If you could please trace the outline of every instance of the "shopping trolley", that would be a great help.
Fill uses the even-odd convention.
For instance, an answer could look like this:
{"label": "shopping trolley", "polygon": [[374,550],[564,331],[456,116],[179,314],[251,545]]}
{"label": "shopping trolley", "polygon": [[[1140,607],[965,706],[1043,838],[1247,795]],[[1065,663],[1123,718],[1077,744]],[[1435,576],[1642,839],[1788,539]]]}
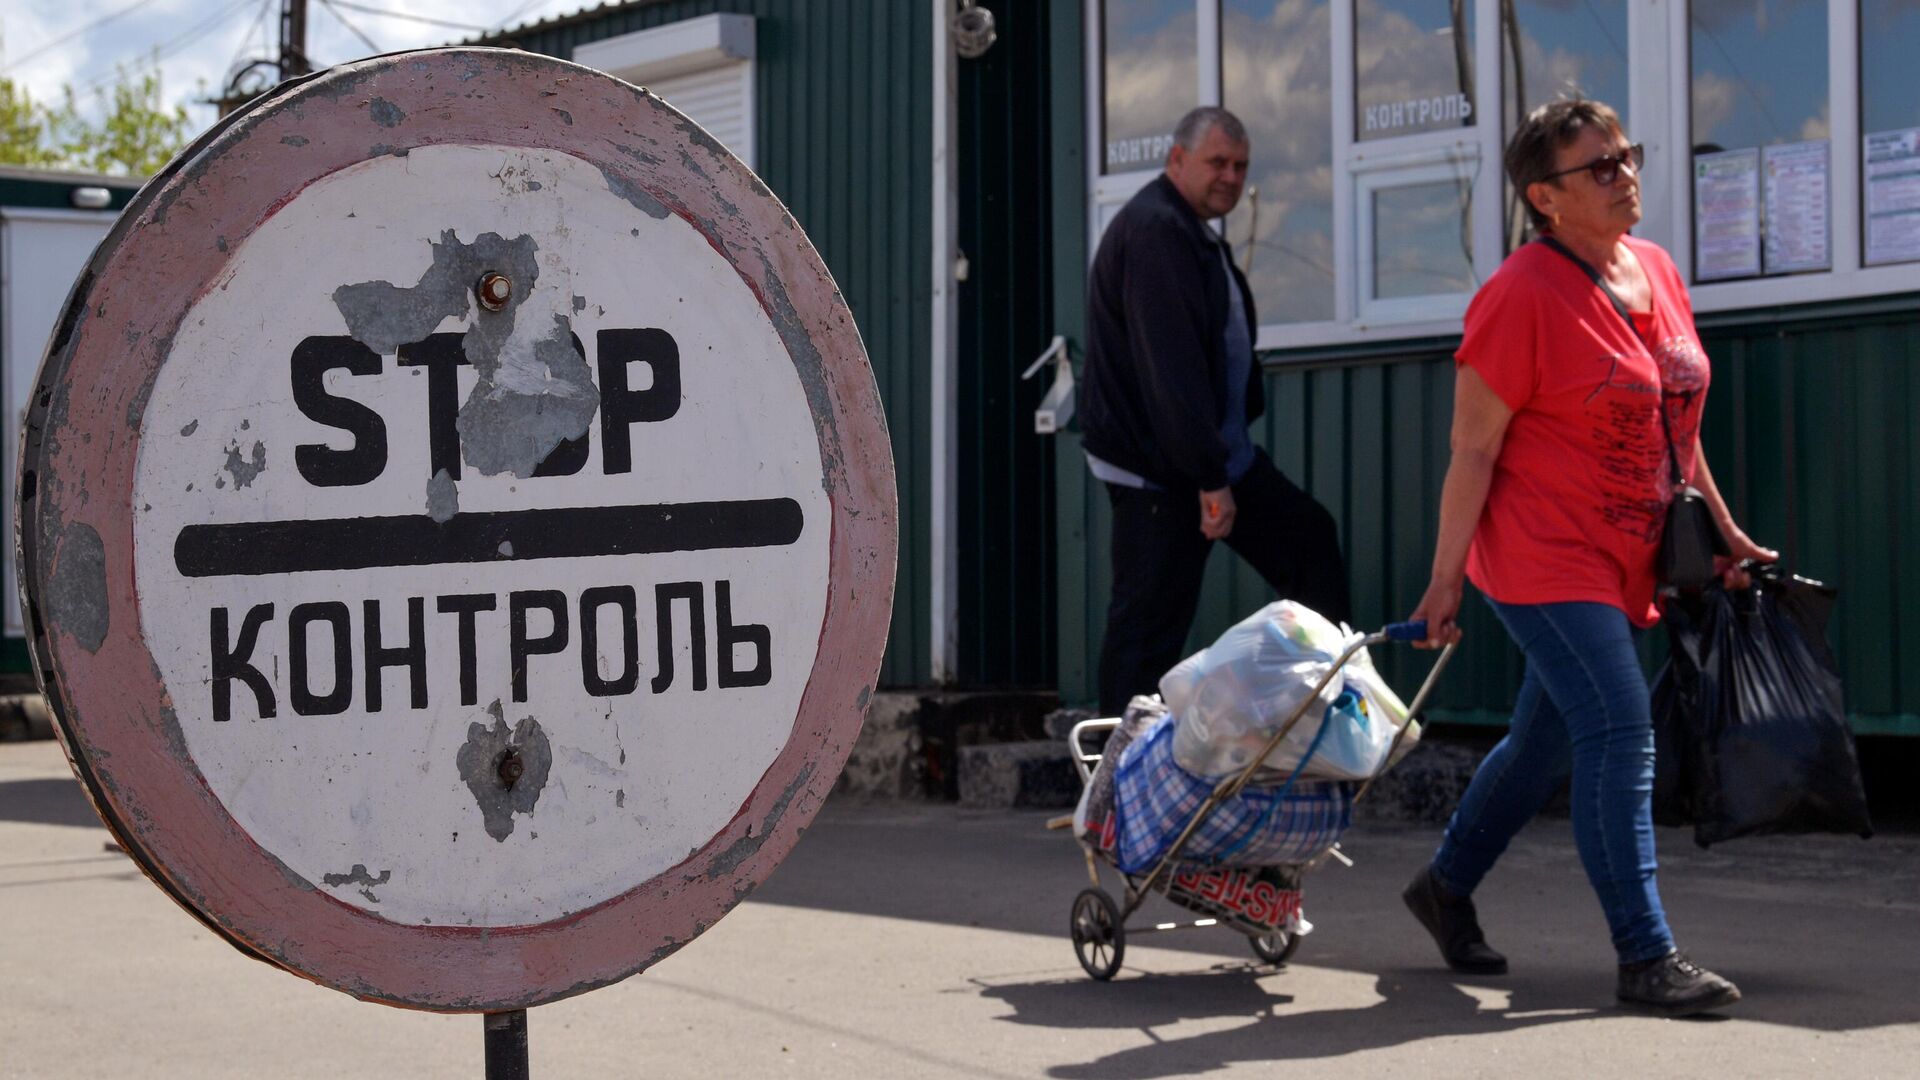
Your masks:
{"label": "shopping trolley", "polygon": [[[1154,892],[1175,904],[1207,917],[1185,922],[1162,922],[1130,928],[1135,934],[1222,925],[1246,935],[1257,958],[1268,964],[1283,964],[1295,953],[1307,928],[1298,903],[1303,876],[1329,858],[1351,865],[1336,837],[1304,860],[1271,865],[1223,866],[1185,862],[1180,857],[1189,840],[1222,804],[1240,795],[1263,770],[1264,761],[1318,702],[1325,687],[1361,649],[1390,642],[1411,643],[1427,638],[1425,621],[1392,624],[1352,641],[1245,768],[1219,781],[1146,874],[1124,872],[1112,851],[1079,836],[1091,884],[1074,898],[1069,933],[1081,966],[1096,980],[1110,980],[1122,967],[1130,919]],[[1442,650],[1407,711],[1408,721],[1400,727],[1375,773],[1341,791],[1349,811],[1391,764],[1457,646],[1451,642]],[[1070,749],[1083,786],[1090,785],[1104,754],[1087,747],[1089,737],[1114,732],[1122,722],[1118,717],[1081,721],[1069,731]],[[1105,862],[1125,882],[1121,901],[1102,888],[1100,865]],[[1304,758],[1280,784],[1290,788],[1308,762]],[[1070,818],[1049,821],[1049,828],[1067,827]],[[1110,768],[1118,766],[1118,753],[1108,758]]]}

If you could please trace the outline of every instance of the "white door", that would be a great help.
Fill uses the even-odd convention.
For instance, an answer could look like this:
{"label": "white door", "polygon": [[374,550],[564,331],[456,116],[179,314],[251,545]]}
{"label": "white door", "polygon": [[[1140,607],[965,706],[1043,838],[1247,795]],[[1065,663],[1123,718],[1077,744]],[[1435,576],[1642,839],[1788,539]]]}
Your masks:
{"label": "white door", "polygon": [[[20,444],[21,425],[42,357],[70,290],[87,260],[118,216],[105,212],[0,208],[0,400],[4,400],[4,467],[0,469],[0,535],[13,536],[15,466],[12,457]],[[4,559],[4,597],[0,597],[0,610],[4,610],[4,634],[9,637],[24,636],[13,559]]]}

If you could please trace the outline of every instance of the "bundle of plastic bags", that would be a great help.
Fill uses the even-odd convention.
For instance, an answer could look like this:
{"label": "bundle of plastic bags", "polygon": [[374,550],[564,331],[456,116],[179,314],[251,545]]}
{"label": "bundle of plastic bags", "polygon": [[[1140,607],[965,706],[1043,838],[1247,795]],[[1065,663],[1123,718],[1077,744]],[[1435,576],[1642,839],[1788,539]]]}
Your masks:
{"label": "bundle of plastic bags", "polygon": [[[1380,677],[1364,648],[1329,677],[1339,656],[1361,636],[1298,603],[1282,600],[1268,605],[1223,633],[1212,645],[1174,667],[1160,680],[1162,695],[1175,717],[1170,754],[1183,770],[1202,778],[1218,778],[1242,771],[1298,710],[1300,718],[1262,763],[1268,769],[1290,774],[1304,762],[1303,777],[1351,780],[1368,778],[1384,768],[1399,731],[1410,724],[1407,708]],[[1416,724],[1400,742],[1396,757],[1411,749],[1419,735]]]}
{"label": "bundle of plastic bags", "polygon": [[1773,566],[1754,570],[1752,586],[1732,593],[1713,586],[1695,598],[1669,604],[1666,614],[1672,652],[1652,691],[1656,760],[1653,807],[1656,823],[1693,826],[1700,847],[1751,834],[1822,832],[1871,836],[1872,830],[1838,668],[1825,639],[1836,591]]}

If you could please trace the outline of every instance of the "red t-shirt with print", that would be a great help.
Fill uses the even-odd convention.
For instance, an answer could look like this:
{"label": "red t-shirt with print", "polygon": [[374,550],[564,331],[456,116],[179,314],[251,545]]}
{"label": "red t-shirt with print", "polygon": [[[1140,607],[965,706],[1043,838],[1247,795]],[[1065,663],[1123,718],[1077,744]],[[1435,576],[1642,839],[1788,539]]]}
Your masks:
{"label": "red t-shirt with print", "polygon": [[1683,477],[1692,475],[1694,443],[1710,377],[1683,282],[1670,257],[1655,244],[1628,237],[1626,241],[1652,285],[1652,313],[1636,316],[1639,334],[1630,329],[1601,289],[1571,260],[1540,242],[1529,243],[1514,252],[1476,294],[1469,307],[1456,363],[1471,367],[1513,411],[1468,556],[1467,575],[1488,597],[1509,604],[1591,601],[1619,607],[1639,627],[1658,621],[1654,560],[1667,506],[1673,495],[1666,436],[1658,411],[1664,402]]}

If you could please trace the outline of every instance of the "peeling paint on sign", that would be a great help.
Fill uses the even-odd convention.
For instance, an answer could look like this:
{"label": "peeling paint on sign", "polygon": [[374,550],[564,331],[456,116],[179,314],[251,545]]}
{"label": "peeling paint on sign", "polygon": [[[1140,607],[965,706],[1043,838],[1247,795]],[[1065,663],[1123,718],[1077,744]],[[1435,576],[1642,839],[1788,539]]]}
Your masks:
{"label": "peeling paint on sign", "polygon": [[493,320],[475,325],[469,352],[492,358],[512,328],[512,314],[539,279],[533,238],[523,235],[508,241],[492,231],[480,235],[470,244],[461,242],[453,229],[446,229],[437,242],[428,242],[433,262],[412,287],[401,287],[384,280],[342,285],[333,291],[333,300],[353,337],[380,355],[393,354],[400,345],[421,342],[446,319],[466,315],[471,307],[471,289],[482,273],[500,272],[516,283],[512,299]]}
{"label": "peeling paint on sign", "polygon": [[267,467],[266,451],[263,443],[256,440],[246,458],[242,458],[240,446],[237,441],[229,445],[226,452],[225,470],[231,475],[236,488],[247,488]]}
{"label": "peeling paint on sign", "polygon": [[457,486],[446,469],[442,468],[429,481],[427,487],[427,514],[435,522],[444,523],[452,518],[459,510]]}
{"label": "peeling paint on sign", "polygon": [[46,598],[48,612],[55,624],[69,633],[89,652],[98,652],[106,637],[109,627],[109,604],[106,585],[104,548],[98,531],[85,524],[73,524],[65,530],[58,543],[53,577]]}
{"label": "peeling paint on sign", "polygon": [[583,356],[574,350],[570,320],[555,312],[549,333],[527,345],[520,336],[478,352],[471,346],[478,328],[467,333],[467,354],[481,376],[460,412],[457,423],[466,461],[487,476],[508,473],[527,478],[561,442],[583,436],[599,404],[599,393]]}
{"label": "peeling paint on sign", "polygon": [[355,884],[370,886],[384,885],[392,878],[391,870],[382,870],[377,878],[373,877],[365,865],[356,863],[348,873],[331,873],[323,875],[323,884],[332,887]]}
{"label": "peeling paint on sign", "polygon": [[[467,740],[458,753],[457,769],[482,813],[485,832],[496,841],[504,841],[514,832],[514,814],[531,815],[547,782],[552,763],[552,752],[546,733],[532,716],[523,717],[510,730],[503,718],[503,706],[498,699],[487,708],[494,720],[491,726],[479,723],[469,724]],[[511,781],[503,778],[503,767],[511,753],[518,760],[520,769]]]}
{"label": "peeling paint on sign", "polygon": [[664,220],[671,212],[656,198],[625,175],[608,167],[603,167],[602,172],[609,190],[653,218]]}

